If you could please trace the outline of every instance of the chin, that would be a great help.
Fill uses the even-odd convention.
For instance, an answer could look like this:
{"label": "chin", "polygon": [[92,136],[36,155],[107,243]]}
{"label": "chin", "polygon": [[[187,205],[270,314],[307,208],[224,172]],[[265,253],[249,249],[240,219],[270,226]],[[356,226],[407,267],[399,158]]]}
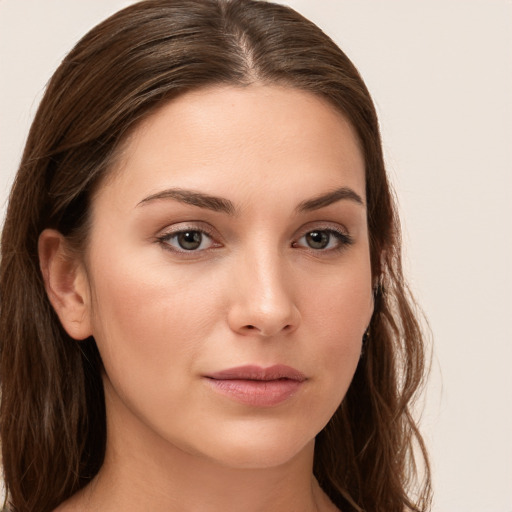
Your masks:
{"label": "chin", "polygon": [[314,446],[314,439],[304,444],[293,445],[282,443],[277,445],[268,443],[252,443],[241,446],[234,446],[227,448],[220,453],[215,454],[215,460],[223,466],[235,469],[265,469],[276,468],[287,464],[299,457],[308,456],[310,452],[312,457]]}
{"label": "chin", "polygon": [[313,455],[316,428],[306,431],[295,424],[286,426],[262,424],[256,423],[238,425],[237,429],[227,429],[212,436],[207,440],[209,444],[193,451],[200,452],[205,456],[223,466],[238,469],[262,469],[283,466],[297,457]]}

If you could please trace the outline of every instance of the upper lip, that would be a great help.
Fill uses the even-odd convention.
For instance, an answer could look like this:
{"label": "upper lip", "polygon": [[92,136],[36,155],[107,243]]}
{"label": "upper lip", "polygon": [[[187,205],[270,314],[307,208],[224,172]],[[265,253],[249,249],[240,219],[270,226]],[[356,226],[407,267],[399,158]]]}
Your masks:
{"label": "upper lip", "polygon": [[278,364],[264,368],[256,365],[248,365],[231,368],[212,373],[206,375],[207,378],[218,380],[243,380],[270,381],[284,379],[294,380],[300,382],[306,380],[306,376],[298,370],[286,365]]}

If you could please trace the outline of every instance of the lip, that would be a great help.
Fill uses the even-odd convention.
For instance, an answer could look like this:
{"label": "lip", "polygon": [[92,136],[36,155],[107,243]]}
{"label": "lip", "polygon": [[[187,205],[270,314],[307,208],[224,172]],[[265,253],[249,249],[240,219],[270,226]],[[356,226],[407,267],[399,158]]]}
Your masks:
{"label": "lip", "polygon": [[307,379],[303,373],[289,366],[279,364],[265,368],[254,365],[249,365],[231,368],[205,375],[205,379],[213,390],[227,397],[243,404],[258,407],[269,407],[279,405],[294,396],[300,389]]}

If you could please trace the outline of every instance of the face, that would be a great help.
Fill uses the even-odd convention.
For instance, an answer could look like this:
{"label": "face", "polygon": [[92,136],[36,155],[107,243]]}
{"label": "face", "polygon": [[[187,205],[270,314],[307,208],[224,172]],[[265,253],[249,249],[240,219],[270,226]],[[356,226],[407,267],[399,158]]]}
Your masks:
{"label": "face", "polygon": [[252,85],[244,88],[222,87],[199,90],[173,100],[139,126],[126,143],[116,168],[95,195],[92,208],[92,225],[84,265],[88,281],[87,305],[91,332],[98,345],[104,364],[108,422],[165,447],[234,467],[263,467],[283,463],[312,445],[315,435],[323,428],[342,401],[358,363],[362,339],[373,309],[365,198],[364,162],[353,129],[337,111],[311,93],[275,86]]}

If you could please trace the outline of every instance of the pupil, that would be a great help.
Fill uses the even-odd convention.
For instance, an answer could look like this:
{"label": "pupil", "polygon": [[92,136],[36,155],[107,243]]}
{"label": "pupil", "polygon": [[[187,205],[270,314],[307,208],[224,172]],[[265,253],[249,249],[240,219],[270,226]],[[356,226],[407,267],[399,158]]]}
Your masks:
{"label": "pupil", "polygon": [[192,250],[196,249],[201,245],[202,237],[201,233],[197,231],[191,231],[187,232],[183,232],[178,235],[178,242],[181,248],[188,250]]}
{"label": "pupil", "polygon": [[311,248],[319,249],[323,249],[328,245],[329,241],[329,234],[324,231],[312,231],[306,235],[306,239],[308,244]]}

